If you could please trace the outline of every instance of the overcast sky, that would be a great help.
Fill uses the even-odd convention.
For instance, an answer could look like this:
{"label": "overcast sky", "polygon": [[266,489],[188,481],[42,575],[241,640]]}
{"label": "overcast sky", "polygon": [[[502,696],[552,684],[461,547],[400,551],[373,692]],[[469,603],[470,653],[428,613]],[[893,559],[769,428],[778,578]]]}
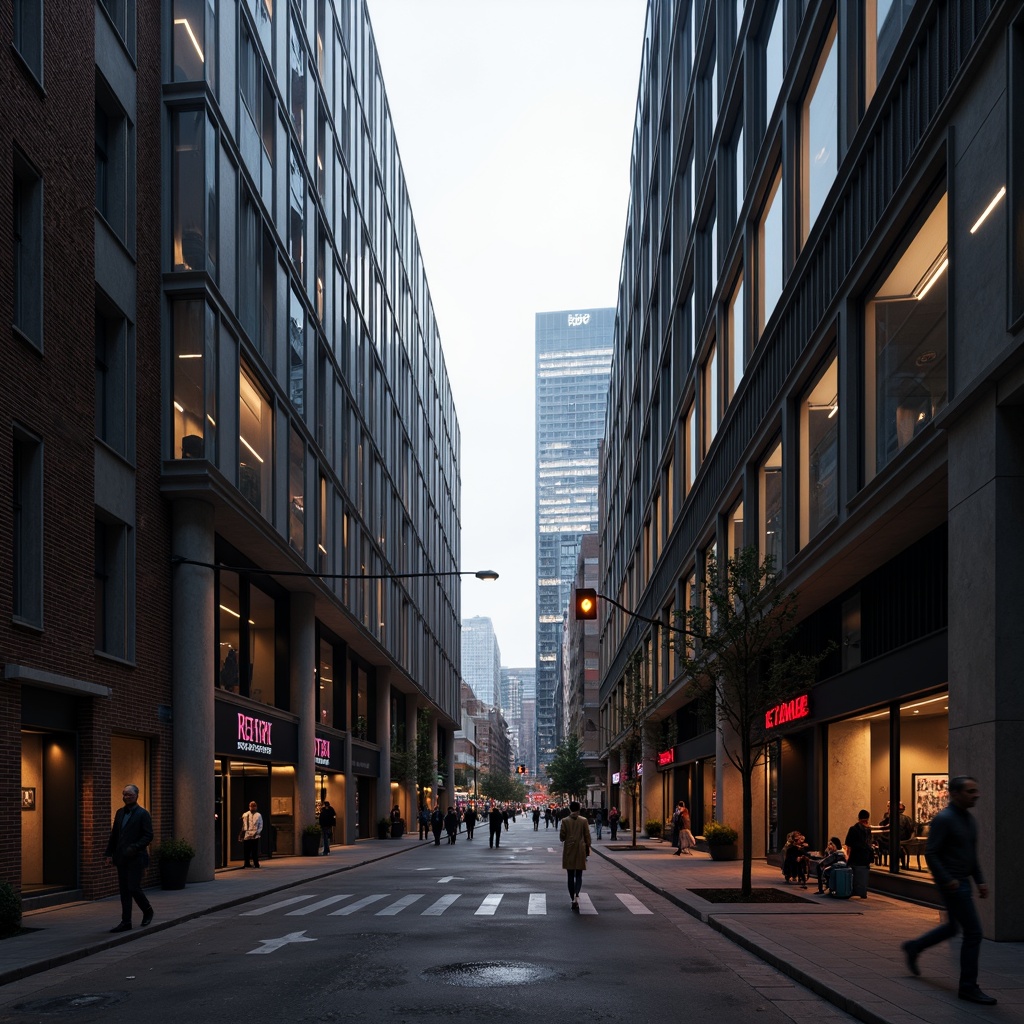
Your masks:
{"label": "overcast sky", "polygon": [[527,667],[535,665],[535,545],[534,318],[535,312],[615,305],[629,190],[628,173],[647,0],[367,0],[461,431],[462,568],[499,571],[497,583],[463,580],[462,617],[490,616],[505,666]]}

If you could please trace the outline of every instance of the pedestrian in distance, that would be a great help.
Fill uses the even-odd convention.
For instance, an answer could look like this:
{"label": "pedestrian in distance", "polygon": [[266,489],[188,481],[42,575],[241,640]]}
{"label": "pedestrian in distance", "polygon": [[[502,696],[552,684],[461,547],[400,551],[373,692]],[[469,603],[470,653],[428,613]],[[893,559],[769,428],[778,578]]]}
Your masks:
{"label": "pedestrian in distance", "polygon": [[472,841],[475,827],[478,817],[475,805],[470,803],[464,812],[463,819],[466,827],[467,841]]}
{"label": "pedestrian in distance", "polygon": [[534,807],[532,812],[532,816],[533,824],[534,831],[539,831],[539,825],[541,814],[539,807]]}
{"label": "pedestrian in distance", "polygon": [[696,841],[692,833],[690,815],[684,801],[680,800],[677,805],[676,813],[673,817],[673,829],[675,836],[673,844],[676,848],[675,855],[684,855],[691,856],[691,849],[696,845]]}
{"label": "pedestrian in distance", "polygon": [[604,813],[603,808],[599,807],[594,809],[594,820],[596,837],[599,841],[602,837]]}
{"label": "pedestrian in distance", "polygon": [[503,818],[501,809],[494,803],[492,802],[488,816],[489,832],[489,848],[500,847],[501,834],[503,823]]}
{"label": "pedestrian in distance", "polygon": [[449,806],[447,813],[444,818],[444,824],[448,839],[448,844],[453,846],[456,842],[456,838],[459,828],[459,816],[454,807]]}
{"label": "pedestrian in distance", "polygon": [[797,882],[801,888],[807,889],[808,857],[809,846],[803,834],[795,830],[789,833],[783,851],[784,855],[783,872],[786,882]]}
{"label": "pedestrian in distance", "polygon": [[423,804],[419,812],[418,818],[419,828],[419,839],[422,840],[429,838],[430,832],[430,811],[426,804]]}
{"label": "pedestrian in distance", "polygon": [[614,806],[612,806],[609,811],[608,820],[611,832],[611,840],[615,841],[617,837],[617,833],[620,816],[618,809]]}
{"label": "pedestrian in distance", "polygon": [[509,823],[510,813],[506,804],[502,811],[502,820],[505,832],[507,832],[509,828]]}
{"label": "pedestrian in distance", "polygon": [[142,889],[142,878],[150,859],[148,849],[153,839],[153,825],[149,812],[138,803],[139,789],[135,784],[124,786],[122,794],[123,806],[116,811],[105,854],[105,863],[116,867],[121,905],[121,921],[110,932],[123,932],[132,929],[132,901],[142,910],[141,927],[147,927],[153,920],[153,908]]}
{"label": "pedestrian in distance", "polygon": [[591,848],[591,840],[588,820],[580,814],[580,804],[573,800],[569,806],[569,815],[561,820],[559,838],[563,845],[562,852],[562,866],[567,872],[567,879],[572,911],[579,913],[578,900],[582,885],[582,877]]}
{"label": "pedestrian in distance", "polygon": [[253,868],[260,868],[259,855],[259,847],[263,826],[263,819],[258,809],[256,801],[250,801],[248,809],[242,816],[243,858],[243,868],[249,868],[251,861]]}
{"label": "pedestrian in distance", "polygon": [[874,861],[875,845],[870,826],[870,812],[863,808],[858,815],[858,822],[849,828],[845,841],[845,849],[847,860],[853,871],[853,895],[863,899],[867,899],[870,867]]}
{"label": "pedestrian in distance", "polygon": [[977,856],[977,822],[970,812],[981,794],[977,780],[969,776],[957,776],[949,782],[949,805],[932,818],[925,850],[926,860],[942,896],[948,915],[947,921],[916,939],[902,945],[908,969],[916,976],[921,974],[917,959],[923,951],[955,936],[958,930],[963,931],[958,992],[959,999],[983,1005],[995,1005],[997,1000],[983,992],[978,985],[979,956],[983,933],[973,898],[971,882],[976,883],[979,899],[987,899],[988,891]]}
{"label": "pedestrian in distance", "polygon": [[326,856],[330,854],[330,843],[333,838],[334,829],[336,825],[336,813],[329,801],[325,799],[322,804],[318,820],[321,829],[323,845],[322,846],[322,855]]}
{"label": "pedestrian in distance", "polygon": [[823,896],[830,872],[838,865],[846,865],[846,856],[841,842],[837,836],[830,837],[826,850],[826,855],[816,864],[816,870],[818,883],[817,894]]}
{"label": "pedestrian in distance", "polygon": [[433,833],[435,846],[440,846],[441,835],[444,828],[444,813],[439,803],[435,803],[431,816],[431,828]]}
{"label": "pedestrian in distance", "polygon": [[545,808],[544,815],[545,825],[546,829],[550,828],[552,821],[552,809],[550,805]]}

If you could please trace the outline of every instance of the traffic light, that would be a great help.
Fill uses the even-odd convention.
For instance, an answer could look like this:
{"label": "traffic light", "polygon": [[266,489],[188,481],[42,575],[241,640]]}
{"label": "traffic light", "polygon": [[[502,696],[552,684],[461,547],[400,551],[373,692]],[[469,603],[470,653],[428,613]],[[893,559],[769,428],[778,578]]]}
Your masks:
{"label": "traffic light", "polygon": [[575,619],[580,620],[594,620],[597,616],[597,593],[595,589],[589,588],[580,588],[575,591]]}
{"label": "traffic light", "polygon": [[517,774],[524,775],[527,773],[527,767],[523,764],[518,764],[516,770]]}

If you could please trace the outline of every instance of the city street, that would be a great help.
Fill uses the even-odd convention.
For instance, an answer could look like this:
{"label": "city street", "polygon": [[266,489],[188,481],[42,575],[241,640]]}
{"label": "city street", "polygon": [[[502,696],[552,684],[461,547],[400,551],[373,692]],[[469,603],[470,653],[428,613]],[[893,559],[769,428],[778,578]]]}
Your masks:
{"label": "city street", "polygon": [[513,1014],[544,1022],[564,1019],[567,1006],[593,1020],[661,1021],[676,1015],[724,1015],[730,1020],[787,1021],[852,1019],[596,856],[590,858],[579,914],[571,910],[556,830],[539,830],[520,817],[490,850],[486,830],[478,829],[472,843],[462,833],[454,847],[426,842],[405,854],[295,886],[127,943],[0,989],[0,1020],[15,1022],[66,1016],[82,1022],[109,1020],[112,1010],[170,1022],[227,1020],[246,1014],[270,1020],[317,1021],[468,1019]]}

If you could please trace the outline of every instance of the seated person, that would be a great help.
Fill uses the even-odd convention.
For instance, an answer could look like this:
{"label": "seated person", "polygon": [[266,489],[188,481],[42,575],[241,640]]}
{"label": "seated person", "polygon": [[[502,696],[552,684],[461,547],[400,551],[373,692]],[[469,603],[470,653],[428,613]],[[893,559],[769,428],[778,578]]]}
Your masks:
{"label": "seated person", "polygon": [[[904,843],[914,837],[915,833],[915,828],[913,820],[905,813],[905,804],[900,801],[899,806],[898,828],[899,840]],[[879,822],[879,827],[885,829],[889,828],[890,822],[890,814],[889,805],[887,804],[885,814]]]}
{"label": "seated person", "polygon": [[804,888],[806,887],[808,864],[807,854],[809,847],[803,835],[798,831],[793,831],[788,834],[784,850],[783,874],[787,882],[796,881]]}
{"label": "seated person", "polygon": [[827,883],[829,873],[836,864],[846,864],[846,856],[842,843],[838,837],[832,836],[828,844],[826,854],[817,864],[818,887],[818,894],[824,894],[824,887]]}

